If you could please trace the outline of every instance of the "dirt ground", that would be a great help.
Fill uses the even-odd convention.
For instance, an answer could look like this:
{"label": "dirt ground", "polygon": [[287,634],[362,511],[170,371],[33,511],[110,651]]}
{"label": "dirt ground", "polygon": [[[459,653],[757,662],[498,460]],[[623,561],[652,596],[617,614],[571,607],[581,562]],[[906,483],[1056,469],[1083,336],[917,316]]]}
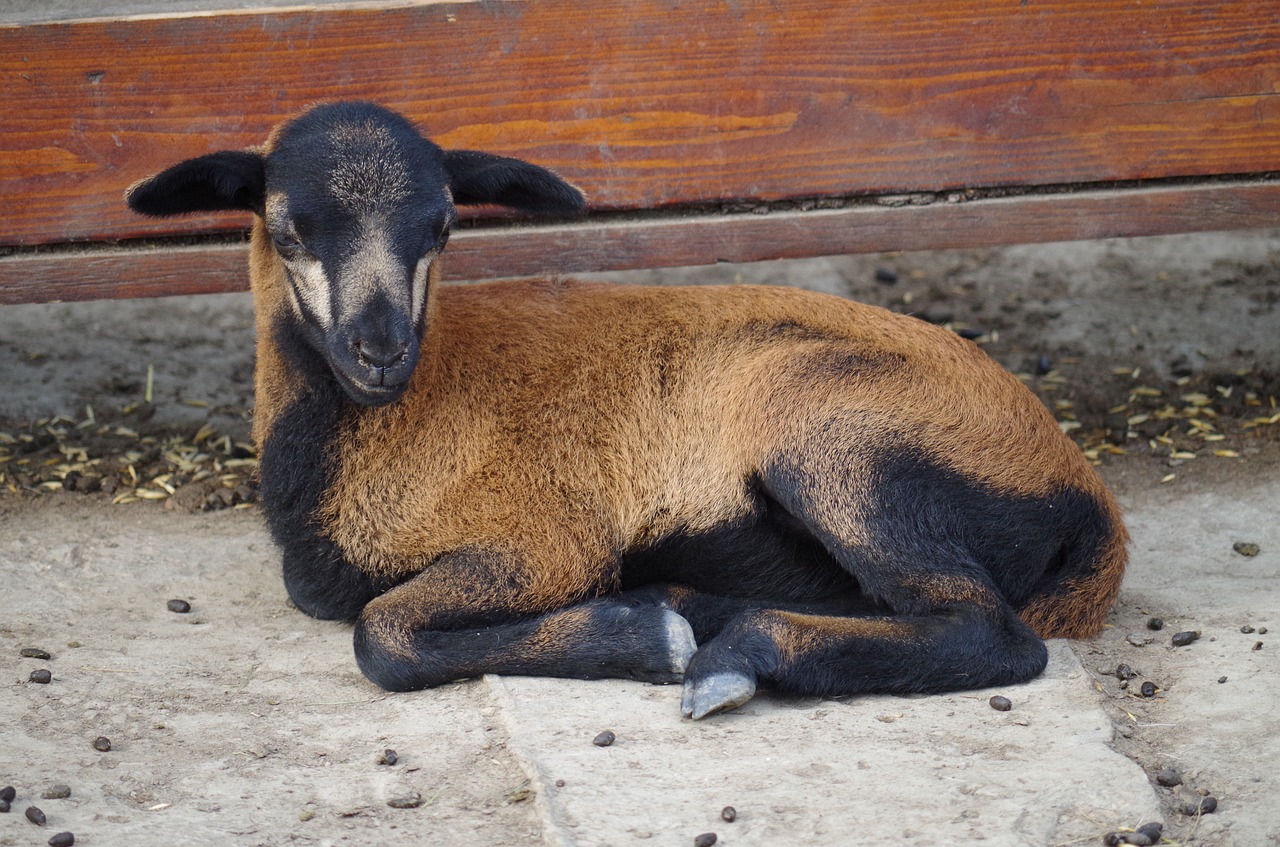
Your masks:
{"label": "dirt ground", "polygon": [[[979,695],[790,703],[763,696],[739,712],[696,725],[678,719],[673,690],[629,684],[486,678],[415,695],[384,695],[362,680],[351,659],[348,628],[309,620],[289,607],[255,505],[251,444],[252,309],[247,295],[5,307],[0,312],[0,598],[0,784],[18,789],[11,814],[0,816],[0,845],[43,844],[56,830],[74,829],[78,844],[477,843],[690,844],[701,831],[718,831],[720,844],[1101,843],[1105,833],[1160,819],[1175,843],[1221,845],[1280,843],[1273,763],[1280,760],[1276,649],[1265,628],[1280,625],[1280,536],[1274,508],[1280,484],[1280,231],[811,260],[610,275],[624,283],[760,282],[809,286],[911,313],[968,335],[1038,392],[1115,488],[1129,515],[1135,559],[1111,627],[1092,642],[1056,645],[1046,678],[1007,693],[1016,708],[1002,717]],[[1208,793],[1220,804],[1212,815],[1183,813]],[[39,831],[21,813],[34,803],[49,815]],[[606,751],[589,743],[605,727],[621,739]],[[1171,647],[1172,632],[1201,631],[1191,647]],[[69,799],[39,799],[55,782],[72,786]],[[1182,785],[1161,786],[1157,773],[1177,769]],[[190,613],[168,612],[168,599],[187,600]],[[48,660],[18,655],[30,646],[48,651]],[[733,824],[718,816],[731,803],[741,812]],[[53,672],[48,685],[29,680],[39,668]],[[92,749],[96,736],[111,738],[110,752]],[[387,747],[397,750],[396,764],[378,763]]]}

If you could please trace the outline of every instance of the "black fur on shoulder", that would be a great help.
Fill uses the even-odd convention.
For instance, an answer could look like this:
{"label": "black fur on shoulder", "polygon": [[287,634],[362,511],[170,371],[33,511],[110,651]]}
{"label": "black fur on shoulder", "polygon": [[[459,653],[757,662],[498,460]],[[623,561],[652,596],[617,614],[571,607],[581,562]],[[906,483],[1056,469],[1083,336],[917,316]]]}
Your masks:
{"label": "black fur on shoulder", "polygon": [[260,448],[260,500],[272,537],[284,552],[284,580],[291,599],[306,614],[323,619],[355,620],[366,603],[393,585],[365,575],[346,560],[335,543],[323,536],[316,512],[331,477],[330,447],[339,430],[339,417],[344,401],[341,389],[306,346],[295,324],[281,319],[274,332],[276,343],[294,368],[305,375],[306,391],[294,404],[283,411],[273,425],[270,438]]}

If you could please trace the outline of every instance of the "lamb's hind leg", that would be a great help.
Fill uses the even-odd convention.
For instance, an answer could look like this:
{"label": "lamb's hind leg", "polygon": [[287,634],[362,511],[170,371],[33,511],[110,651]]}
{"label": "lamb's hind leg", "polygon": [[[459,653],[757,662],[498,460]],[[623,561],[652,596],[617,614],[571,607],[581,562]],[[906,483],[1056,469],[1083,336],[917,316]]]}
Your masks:
{"label": "lamb's hind leg", "polygon": [[684,712],[696,718],[746,702],[759,684],[797,695],[832,696],[871,692],[901,693],[950,691],[1021,682],[1040,674],[1048,660],[1045,645],[1017,616],[982,562],[1002,561],[1035,577],[1041,567],[1037,552],[1053,541],[1052,525],[1033,518],[1054,511],[1052,502],[1040,505],[1032,498],[1001,498],[986,493],[977,485],[956,481],[926,463],[854,468],[856,456],[829,457],[819,452],[799,467],[781,462],[763,480],[770,496],[808,531],[851,576],[864,596],[878,607],[877,613],[810,614],[778,609],[745,609],[699,648],[685,675]]}
{"label": "lamb's hind leg", "polygon": [[741,705],[751,698],[760,684],[786,694],[829,697],[869,692],[936,692],[970,689],[1026,681],[1042,672],[1048,657],[1043,643],[1013,613],[992,615],[971,607],[956,606],[921,615],[866,617],[829,617],[766,609],[743,612],[697,652],[686,671],[682,704],[684,714],[695,719]]}
{"label": "lamb's hind leg", "polygon": [[696,647],[688,622],[668,607],[604,598],[548,609],[550,602],[520,589],[521,579],[512,579],[510,570],[482,557],[460,555],[376,598],[365,607],[355,628],[354,643],[358,665],[369,679],[387,690],[416,690],[487,673],[582,678],[626,678],[659,683],[678,682]]}

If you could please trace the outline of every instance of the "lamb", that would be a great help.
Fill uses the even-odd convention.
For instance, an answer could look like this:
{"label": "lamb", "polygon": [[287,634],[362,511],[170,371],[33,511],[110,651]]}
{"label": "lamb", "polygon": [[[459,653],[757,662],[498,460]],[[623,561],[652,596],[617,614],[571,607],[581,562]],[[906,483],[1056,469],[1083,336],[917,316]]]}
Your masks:
{"label": "lamb", "polygon": [[250,267],[258,343],[254,435],[260,451],[260,498],[292,601],[309,616],[354,622],[354,654],[364,675],[386,690],[416,690],[486,673],[683,682],[681,712],[695,719],[742,705],[761,687],[800,696],[951,691],[1017,683],[1037,676],[1047,664],[1045,638],[1095,635],[1117,594],[1128,553],[1119,509],[1095,472],[1035,396],[970,342],[911,317],[825,295],[784,288],[746,286],[658,288],[546,279],[441,287],[441,257],[460,204],[495,204],[533,215],[569,216],[585,206],[582,193],[550,171],[516,159],[437,147],[402,116],[372,103],[339,102],[316,106],[278,127],[263,148],[212,153],[174,165],[128,190],[130,208],[151,216],[226,209],[254,212]]}

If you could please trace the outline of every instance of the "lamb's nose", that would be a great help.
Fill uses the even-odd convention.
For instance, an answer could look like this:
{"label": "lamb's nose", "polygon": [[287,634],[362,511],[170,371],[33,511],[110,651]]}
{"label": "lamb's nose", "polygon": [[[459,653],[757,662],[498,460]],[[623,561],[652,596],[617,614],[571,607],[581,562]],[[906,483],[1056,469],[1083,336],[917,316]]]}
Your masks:
{"label": "lamb's nose", "polygon": [[356,351],[359,361],[367,367],[381,369],[391,368],[405,361],[409,354],[409,345],[397,342],[380,343],[376,341],[362,339],[356,342]]}

